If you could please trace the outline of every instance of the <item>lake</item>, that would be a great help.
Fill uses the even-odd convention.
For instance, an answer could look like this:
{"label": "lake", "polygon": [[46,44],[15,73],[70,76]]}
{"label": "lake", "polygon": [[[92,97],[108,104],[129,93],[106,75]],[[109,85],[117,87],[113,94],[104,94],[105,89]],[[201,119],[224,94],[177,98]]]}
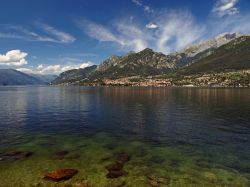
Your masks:
{"label": "lake", "polygon": [[[0,187],[17,186],[76,186],[105,187],[132,186],[136,187],[165,186],[219,186],[244,187],[250,186],[250,89],[246,88],[142,88],[120,87],[50,87],[29,86],[25,87],[0,87]],[[78,174],[69,180],[57,182],[42,179],[46,173],[61,168],[71,168],[79,170]],[[107,177],[108,170],[107,166],[115,162],[117,154],[124,154],[129,156],[129,160],[124,164],[122,176],[111,178]]]}

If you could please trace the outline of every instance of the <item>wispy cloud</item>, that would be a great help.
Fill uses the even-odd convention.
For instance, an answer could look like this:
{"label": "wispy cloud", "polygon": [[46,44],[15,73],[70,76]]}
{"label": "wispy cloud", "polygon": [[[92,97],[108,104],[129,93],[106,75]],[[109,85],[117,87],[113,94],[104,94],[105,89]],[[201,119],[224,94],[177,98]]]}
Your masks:
{"label": "wispy cloud", "polygon": [[190,12],[186,11],[165,11],[167,12],[162,12],[158,17],[156,21],[156,24],[160,26],[159,27],[156,33],[157,34],[156,43],[157,47],[156,45],[157,50],[167,53],[172,51],[175,50],[179,50],[201,39],[205,31],[205,27],[202,25],[196,22],[194,18]]}
{"label": "wispy cloud", "polygon": [[150,6],[146,5],[143,6],[145,7],[143,7],[145,12],[149,13],[153,13],[154,11]]}
{"label": "wispy cloud", "polygon": [[75,38],[71,35],[67,33],[58,30],[53,27],[43,23],[40,22],[36,24],[42,31],[40,32],[46,32],[43,34],[37,33],[21,26],[11,25],[10,24],[0,25],[0,38],[11,39],[19,39],[27,41],[47,42],[62,43],[71,43],[75,41]]}
{"label": "wispy cloud", "polygon": [[127,50],[129,49],[132,50],[139,51],[143,49],[147,46],[146,42],[143,38],[145,37],[145,33],[138,27],[135,25],[130,23],[130,21],[120,20],[115,23],[114,24],[115,27],[113,29],[109,29],[106,27],[102,25],[83,19],[84,20],[77,21],[77,25],[82,29],[82,31],[90,37],[97,40],[101,42],[111,42],[115,43],[119,45],[123,48]]}
{"label": "wispy cloud", "polygon": [[13,66],[21,66],[27,64],[28,64],[28,63],[25,58],[28,54],[24,52],[23,52],[20,50],[12,50],[7,52],[5,53],[7,54],[0,54],[0,65]]}
{"label": "wispy cloud", "polygon": [[103,26],[99,24],[97,24],[88,20],[84,19],[77,21],[77,24],[83,32],[85,32],[89,37],[99,40],[97,41],[106,42],[115,42],[120,44],[123,45],[122,41],[119,40],[115,34],[110,31],[110,30]]}
{"label": "wispy cloud", "polygon": [[132,0],[132,3],[136,4],[138,6],[143,6],[143,5],[142,1],[138,0]]}
{"label": "wispy cloud", "polygon": [[132,0],[130,1],[139,7],[142,7],[145,12],[148,13],[153,13],[154,11],[149,5],[143,4],[145,3],[141,0]]}
{"label": "wispy cloud", "polygon": [[77,39],[71,35],[65,32],[59,30],[47,24],[40,22],[36,22],[36,23],[38,26],[39,27],[48,34],[54,37],[56,41],[58,41],[60,43],[71,43],[75,41]]}
{"label": "wispy cloud", "polygon": [[220,17],[222,17],[228,15],[234,15],[239,13],[239,9],[236,6],[236,4],[240,1],[238,0],[217,0],[217,1],[212,10],[212,13]]}
{"label": "wispy cloud", "polygon": [[202,38],[205,30],[204,26],[197,23],[190,12],[186,11],[163,11],[157,14],[154,14],[154,20],[145,26],[141,26],[134,23],[133,19],[120,19],[113,21],[112,26],[108,28],[104,26],[90,21],[84,20],[77,22],[80,27],[88,36],[97,40],[101,42],[112,42],[118,44],[125,51],[131,50],[138,51],[142,50],[148,47],[152,48],[155,50],[167,53],[184,48],[188,45],[193,43],[198,40]]}
{"label": "wispy cloud", "polygon": [[249,22],[250,18],[250,13],[245,13],[247,14],[237,15],[236,15],[232,17],[225,17],[220,19],[212,20],[210,20],[207,24],[209,29],[210,28],[214,28],[210,30],[209,31],[210,35],[215,35],[219,34],[223,32],[237,32],[243,34],[249,34],[250,32],[250,26]]}

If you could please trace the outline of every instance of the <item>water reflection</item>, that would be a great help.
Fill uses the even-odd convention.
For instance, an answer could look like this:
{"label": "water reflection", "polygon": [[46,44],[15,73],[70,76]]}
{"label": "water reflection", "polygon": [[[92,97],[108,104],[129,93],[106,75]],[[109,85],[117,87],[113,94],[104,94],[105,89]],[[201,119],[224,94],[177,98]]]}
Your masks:
{"label": "water reflection", "polygon": [[249,148],[250,124],[249,125],[250,117],[250,89],[190,88],[123,88],[119,87],[103,88],[99,87],[95,88],[91,87],[0,87],[0,107],[2,110],[0,114],[0,136],[4,137],[1,141],[12,138],[20,134],[34,132],[83,134],[88,132],[92,129],[94,131],[111,132],[115,135],[133,136],[135,135],[144,139],[156,140],[168,144],[179,142],[183,142],[193,145],[202,146],[205,144],[212,146],[220,144],[221,148],[230,146],[229,150],[234,151],[239,147],[245,150]]}

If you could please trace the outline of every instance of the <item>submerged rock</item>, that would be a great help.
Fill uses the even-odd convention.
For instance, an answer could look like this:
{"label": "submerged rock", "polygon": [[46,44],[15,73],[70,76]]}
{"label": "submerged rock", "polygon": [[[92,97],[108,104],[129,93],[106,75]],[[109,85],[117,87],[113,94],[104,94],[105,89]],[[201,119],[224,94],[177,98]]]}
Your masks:
{"label": "submerged rock", "polygon": [[33,155],[33,152],[25,151],[9,151],[11,152],[2,153],[4,154],[0,155],[1,156],[0,160],[4,160],[11,161],[23,159],[27,158]]}
{"label": "submerged rock", "polygon": [[114,163],[105,167],[108,171],[115,170],[122,170],[123,168],[123,164],[118,162],[117,162],[115,163]]}
{"label": "submerged rock", "polygon": [[125,172],[121,170],[110,170],[108,174],[107,173],[106,177],[111,179],[120,177],[126,174],[125,173]]}
{"label": "submerged rock", "polygon": [[117,162],[114,163],[105,167],[108,171],[108,174],[105,176],[108,178],[117,178],[124,175],[125,174],[122,169],[123,169],[123,166],[124,164]]}
{"label": "submerged rock", "polygon": [[117,153],[114,153],[115,161],[114,163],[105,167],[108,171],[108,174],[105,176],[108,178],[117,178],[122,176],[126,174],[123,170],[123,168],[126,162],[127,162],[130,160],[130,156],[127,153],[121,152]]}
{"label": "submerged rock", "polygon": [[106,166],[107,171],[108,169],[108,174],[106,176],[107,178],[111,178],[111,179],[120,177],[126,174],[123,170],[124,165],[125,164],[117,161],[116,162],[108,166]]}
{"label": "submerged rock", "polygon": [[128,153],[121,152],[119,153],[115,153],[114,155],[117,161],[123,163],[125,163],[129,161],[130,159],[130,155],[126,154]]}
{"label": "submerged rock", "polygon": [[55,154],[55,155],[60,156],[64,156],[68,154],[70,152],[66,150],[61,150],[63,151],[57,151]]}
{"label": "submerged rock", "polygon": [[58,169],[58,170],[50,172],[46,174],[45,173],[44,179],[45,179],[58,182],[58,181],[67,180],[71,178],[78,173],[78,170],[74,169]]}

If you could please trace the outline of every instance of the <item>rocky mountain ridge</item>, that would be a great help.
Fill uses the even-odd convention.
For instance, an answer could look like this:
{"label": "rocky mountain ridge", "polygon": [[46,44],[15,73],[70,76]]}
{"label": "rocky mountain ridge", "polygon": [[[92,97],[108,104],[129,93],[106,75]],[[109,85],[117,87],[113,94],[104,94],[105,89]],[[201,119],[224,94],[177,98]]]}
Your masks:
{"label": "rocky mountain ridge", "polygon": [[[229,46],[236,46],[237,50],[239,48],[245,52],[239,52],[245,55],[247,49],[242,49],[241,46],[242,45],[246,46],[250,41],[249,37],[236,33],[224,33],[216,37],[199,43],[191,46],[178,52],[166,55],[162,53],[156,52],[151,49],[147,48],[137,53],[132,51],[122,56],[113,56],[109,58],[99,65],[94,68],[90,68],[87,75],[83,72],[87,70],[85,69],[72,70],[62,73],[52,84],[60,84],[64,82],[68,82],[80,84],[86,82],[96,82],[101,81],[104,79],[118,79],[123,77],[142,76],[142,77],[149,76],[153,76],[158,75],[167,74],[180,71],[181,72],[187,72],[182,70],[191,69],[188,67],[195,67],[199,64],[203,64],[200,66],[210,67],[214,70],[215,66],[208,66],[201,62],[221,50],[220,54],[225,56],[224,51],[220,48],[224,45],[226,49]],[[234,67],[239,66],[236,70],[242,68],[242,63],[235,66],[230,62],[230,65],[227,67]],[[224,68],[219,63],[215,63],[220,70]],[[200,69],[205,69],[198,66],[198,70],[193,72],[198,73]],[[236,49],[229,49],[226,53],[230,53],[235,54],[230,51]],[[248,55],[245,59],[248,60]],[[226,58],[221,60],[227,60]],[[208,62],[212,64],[214,63]]]}

